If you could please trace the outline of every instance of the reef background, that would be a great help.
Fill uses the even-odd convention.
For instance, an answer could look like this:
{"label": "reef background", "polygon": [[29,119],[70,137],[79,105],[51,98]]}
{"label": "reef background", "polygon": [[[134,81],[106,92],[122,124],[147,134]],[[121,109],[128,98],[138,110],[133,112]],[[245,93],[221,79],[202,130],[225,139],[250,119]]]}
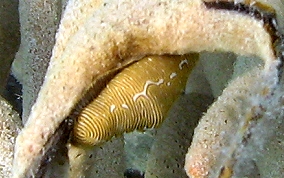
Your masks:
{"label": "reef background", "polygon": [[[172,177],[186,177],[183,170],[184,158],[196,124],[203,113],[211,102],[220,95],[230,80],[247,72],[256,66],[262,65],[261,61],[257,59],[239,56],[229,53],[202,53],[198,65],[189,79],[186,94],[177,102],[166,121],[159,130],[150,132],[128,134],[125,138],[125,142],[120,141],[121,138],[115,139],[102,147],[100,153],[96,152],[97,156],[90,161],[89,165],[96,163],[91,172],[99,172],[99,178],[111,175],[121,177],[128,167],[146,172],[147,177],[153,175],[161,177],[167,176]],[[26,121],[44,78],[55,41],[55,36],[62,14],[66,5],[66,0],[25,0],[21,1],[13,0],[0,0],[0,69],[0,103],[0,137],[1,141],[0,148],[1,153],[0,158],[0,177],[10,177],[13,154],[13,145],[18,132]],[[259,170],[264,177],[280,177],[284,172],[284,159],[282,149],[284,145],[284,126],[280,124],[275,137],[263,147],[264,152],[257,158],[261,162]],[[284,15],[284,1],[263,0],[270,4],[277,10],[283,31]],[[66,164],[58,167],[54,166],[49,169],[62,176],[60,170],[64,172]],[[189,113],[193,113],[193,120],[180,122],[180,118],[187,117]],[[12,81],[12,74],[18,81]],[[175,133],[176,129],[183,130]],[[10,87],[14,87],[14,93]],[[186,133],[187,137],[182,136]]]}

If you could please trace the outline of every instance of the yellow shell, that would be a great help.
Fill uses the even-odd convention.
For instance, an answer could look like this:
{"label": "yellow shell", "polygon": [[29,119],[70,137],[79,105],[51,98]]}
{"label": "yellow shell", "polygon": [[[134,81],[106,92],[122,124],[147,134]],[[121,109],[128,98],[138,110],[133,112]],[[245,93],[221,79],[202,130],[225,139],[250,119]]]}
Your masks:
{"label": "yellow shell", "polygon": [[198,54],[191,54],[180,56],[154,56],[146,57],[124,69],[114,77],[94,100],[81,110],[74,124],[73,137],[73,142],[89,145],[95,145],[101,143],[110,139],[114,136],[123,134],[125,132],[130,132],[136,130],[143,130],[156,127],[161,124],[170,108],[179,95],[181,94],[185,87],[188,76],[198,59]]}

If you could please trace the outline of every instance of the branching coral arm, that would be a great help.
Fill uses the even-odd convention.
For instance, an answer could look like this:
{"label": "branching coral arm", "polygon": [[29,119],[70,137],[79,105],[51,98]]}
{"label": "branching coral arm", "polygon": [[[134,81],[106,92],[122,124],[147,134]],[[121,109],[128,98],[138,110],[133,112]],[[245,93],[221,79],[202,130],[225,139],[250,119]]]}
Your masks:
{"label": "branching coral arm", "polygon": [[[121,1],[105,1],[91,16],[87,16],[85,21],[79,28],[77,32],[70,36],[68,42],[56,48],[62,48],[63,52],[59,56],[54,53],[43,85],[25,127],[17,139],[14,163],[14,177],[21,177],[33,175],[37,170],[41,156],[48,148],[45,144],[62,122],[69,114],[75,104],[88,89],[93,81],[106,72],[128,62],[133,57],[140,57],[149,54],[184,54],[192,51],[196,52],[205,51],[232,51],[238,54],[251,55],[256,55],[265,60],[267,67],[275,59],[270,35],[263,26],[263,22],[250,16],[230,11],[217,11],[207,8],[201,0],[184,1],[131,1],[123,0]],[[64,18],[68,18],[67,14]]]}

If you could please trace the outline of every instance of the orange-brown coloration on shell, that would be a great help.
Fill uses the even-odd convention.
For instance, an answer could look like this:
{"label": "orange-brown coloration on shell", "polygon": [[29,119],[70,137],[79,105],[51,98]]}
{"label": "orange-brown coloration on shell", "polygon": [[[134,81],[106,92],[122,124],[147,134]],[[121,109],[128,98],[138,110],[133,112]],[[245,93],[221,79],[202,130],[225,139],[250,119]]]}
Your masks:
{"label": "orange-brown coloration on shell", "polygon": [[80,112],[74,126],[73,135],[73,141],[77,143],[82,143],[88,145],[95,145],[101,143],[110,139],[114,136],[123,134],[125,132],[130,132],[136,130],[143,130],[147,128],[153,128],[159,126],[162,122],[173,103],[182,92],[184,90],[189,73],[195,65],[198,58],[197,54],[180,56],[154,56],[146,57],[124,69],[112,79],[101,93]]}

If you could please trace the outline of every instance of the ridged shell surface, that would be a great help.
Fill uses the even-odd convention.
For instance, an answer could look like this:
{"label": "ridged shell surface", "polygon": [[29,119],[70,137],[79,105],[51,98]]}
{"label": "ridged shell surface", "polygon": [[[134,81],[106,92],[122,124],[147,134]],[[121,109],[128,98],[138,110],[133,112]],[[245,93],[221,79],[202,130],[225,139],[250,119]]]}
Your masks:
{"label": "ridged shell surface", "polygon": [[180,56],[152,56],[146,57],[124,69],[114,77],[94,100],[81,110],[75,121],[73,133],[73,142],[89,145],[95,145],[101,143],[110,139],[114,136],[120,135],[126,132],[130,132],[136,130],[143,130],[156,127],[161,124],[175,100],[180,96],[184,89],[187,81],[188,76],[198,59],[198,54],[192,54]]}

